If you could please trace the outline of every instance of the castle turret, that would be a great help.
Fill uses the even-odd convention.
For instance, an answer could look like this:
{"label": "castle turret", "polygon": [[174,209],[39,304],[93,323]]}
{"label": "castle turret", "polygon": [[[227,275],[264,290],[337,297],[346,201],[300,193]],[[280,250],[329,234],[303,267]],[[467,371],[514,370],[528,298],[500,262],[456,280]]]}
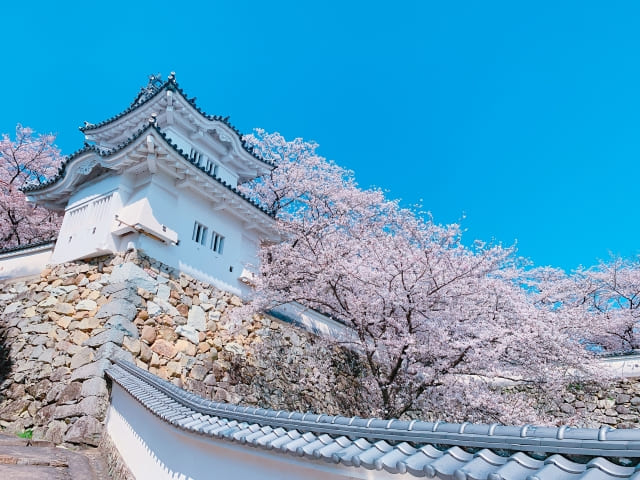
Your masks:
{"label": "castle turret", "polygon": [[240,184],[268,172],[273,166],[254,153],[226,118],[205,114],[179,87],[173,73],[164,82],[159,75],[152,75],[128,108],[111,118],[97,124],[86,123],[80,130],[85,134],[85,146],[67,158],[57,175],[46,184],[24,188],[29,200],[51,209],[64,211],[65,215],[52,258],[53,264],[135,248],[173,267],[232,292],[247,293],[247,265],[257,265],[256,252],[261,241],[275,239],[272,214],[239,191]]}

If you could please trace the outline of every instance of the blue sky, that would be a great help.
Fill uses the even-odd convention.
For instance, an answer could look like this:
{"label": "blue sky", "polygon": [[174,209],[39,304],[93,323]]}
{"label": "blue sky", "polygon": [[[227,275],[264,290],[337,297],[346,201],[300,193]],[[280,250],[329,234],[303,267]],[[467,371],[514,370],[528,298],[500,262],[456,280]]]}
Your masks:
{"label": "blue sky", "polygon": [[179,83],[207,113],[226,115],[244,133],[257,127],[320,142],[320,153],[355,171],[361,186],[377,185],[409,205],[421,201],[440,224],[463,220],[468,242],[474,238],[511,244],[516,240],[520,254],[539,264],[570,269],[608,257],[608,251],[628,256],[640,253],[640,235],[637,182],[640,141],[640,6],[635,2],[522,2],[336,1],[308,2],[266,1],[118,2],[8,2],[3,5],[0,41],[6,54],[0,84],[4,93],[0,110],[0,132],[12,132],[18,122],[43,132],[57,132],[59,147],[67,154],[82,146],[83,138],[77,128],[85,120],[96,123],[126,108],[151,73],[176,71]]}

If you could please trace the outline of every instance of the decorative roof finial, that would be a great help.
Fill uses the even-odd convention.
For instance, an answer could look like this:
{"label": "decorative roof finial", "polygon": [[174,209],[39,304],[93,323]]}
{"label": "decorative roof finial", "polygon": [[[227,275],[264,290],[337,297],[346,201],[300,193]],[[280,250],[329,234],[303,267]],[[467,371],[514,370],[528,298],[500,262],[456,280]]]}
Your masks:
{"label": "decorative roof finial", "polygon": [[164,83],[161,78],[161,74],[149,74],[149,80],[147,85],[141,89],[139,94],[131,105],[133,107],[140,105],[146,101],[154,95],[160,90]]}
{"label": "decorative roof finial", "polygon": [[157,113],[153,112],[148,120],[150,124],[155,126],[157,123]]}
{"label": "decorative roof finial", "polygon": [[175,71],[171,71],[168,77],[169,82],[170,81],[174,81],[175,79]]}
{"label": "decorative roof finial", "polygon": [[162,84],[162,76],[159,72],[158,74],[153,74],[149,75],[149,86],[158,86]]}

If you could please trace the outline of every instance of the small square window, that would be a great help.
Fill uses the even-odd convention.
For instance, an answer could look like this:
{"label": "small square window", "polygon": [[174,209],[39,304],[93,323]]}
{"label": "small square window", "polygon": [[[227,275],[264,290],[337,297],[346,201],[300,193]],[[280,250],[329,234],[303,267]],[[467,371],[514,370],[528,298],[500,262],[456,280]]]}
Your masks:
{"label": "small square window", "polygon": [[223,236],[215,232],[212,232],[211,239],[210,248],[215,252],[221,254],[223,253],[224,240]]}
{"label": "small square window", "polygon": [[192,240],[200,244],[205,245],[206,241],[207,233],[207,227],[196,221],[194,224],[194,227],[192,236]]}

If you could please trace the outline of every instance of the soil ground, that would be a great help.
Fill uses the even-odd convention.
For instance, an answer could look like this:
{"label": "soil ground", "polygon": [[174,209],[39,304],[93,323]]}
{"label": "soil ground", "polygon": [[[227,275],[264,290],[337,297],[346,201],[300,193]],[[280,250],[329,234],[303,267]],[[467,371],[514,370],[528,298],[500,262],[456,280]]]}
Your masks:
{"label": "soil ground", "polygon": [[0,434],[0,479],[27,480],[109,480],[106,465],[98,449],[92,448],[75,451],[62,448],[57,448],[49,442],[32,441],[10,435]]}

